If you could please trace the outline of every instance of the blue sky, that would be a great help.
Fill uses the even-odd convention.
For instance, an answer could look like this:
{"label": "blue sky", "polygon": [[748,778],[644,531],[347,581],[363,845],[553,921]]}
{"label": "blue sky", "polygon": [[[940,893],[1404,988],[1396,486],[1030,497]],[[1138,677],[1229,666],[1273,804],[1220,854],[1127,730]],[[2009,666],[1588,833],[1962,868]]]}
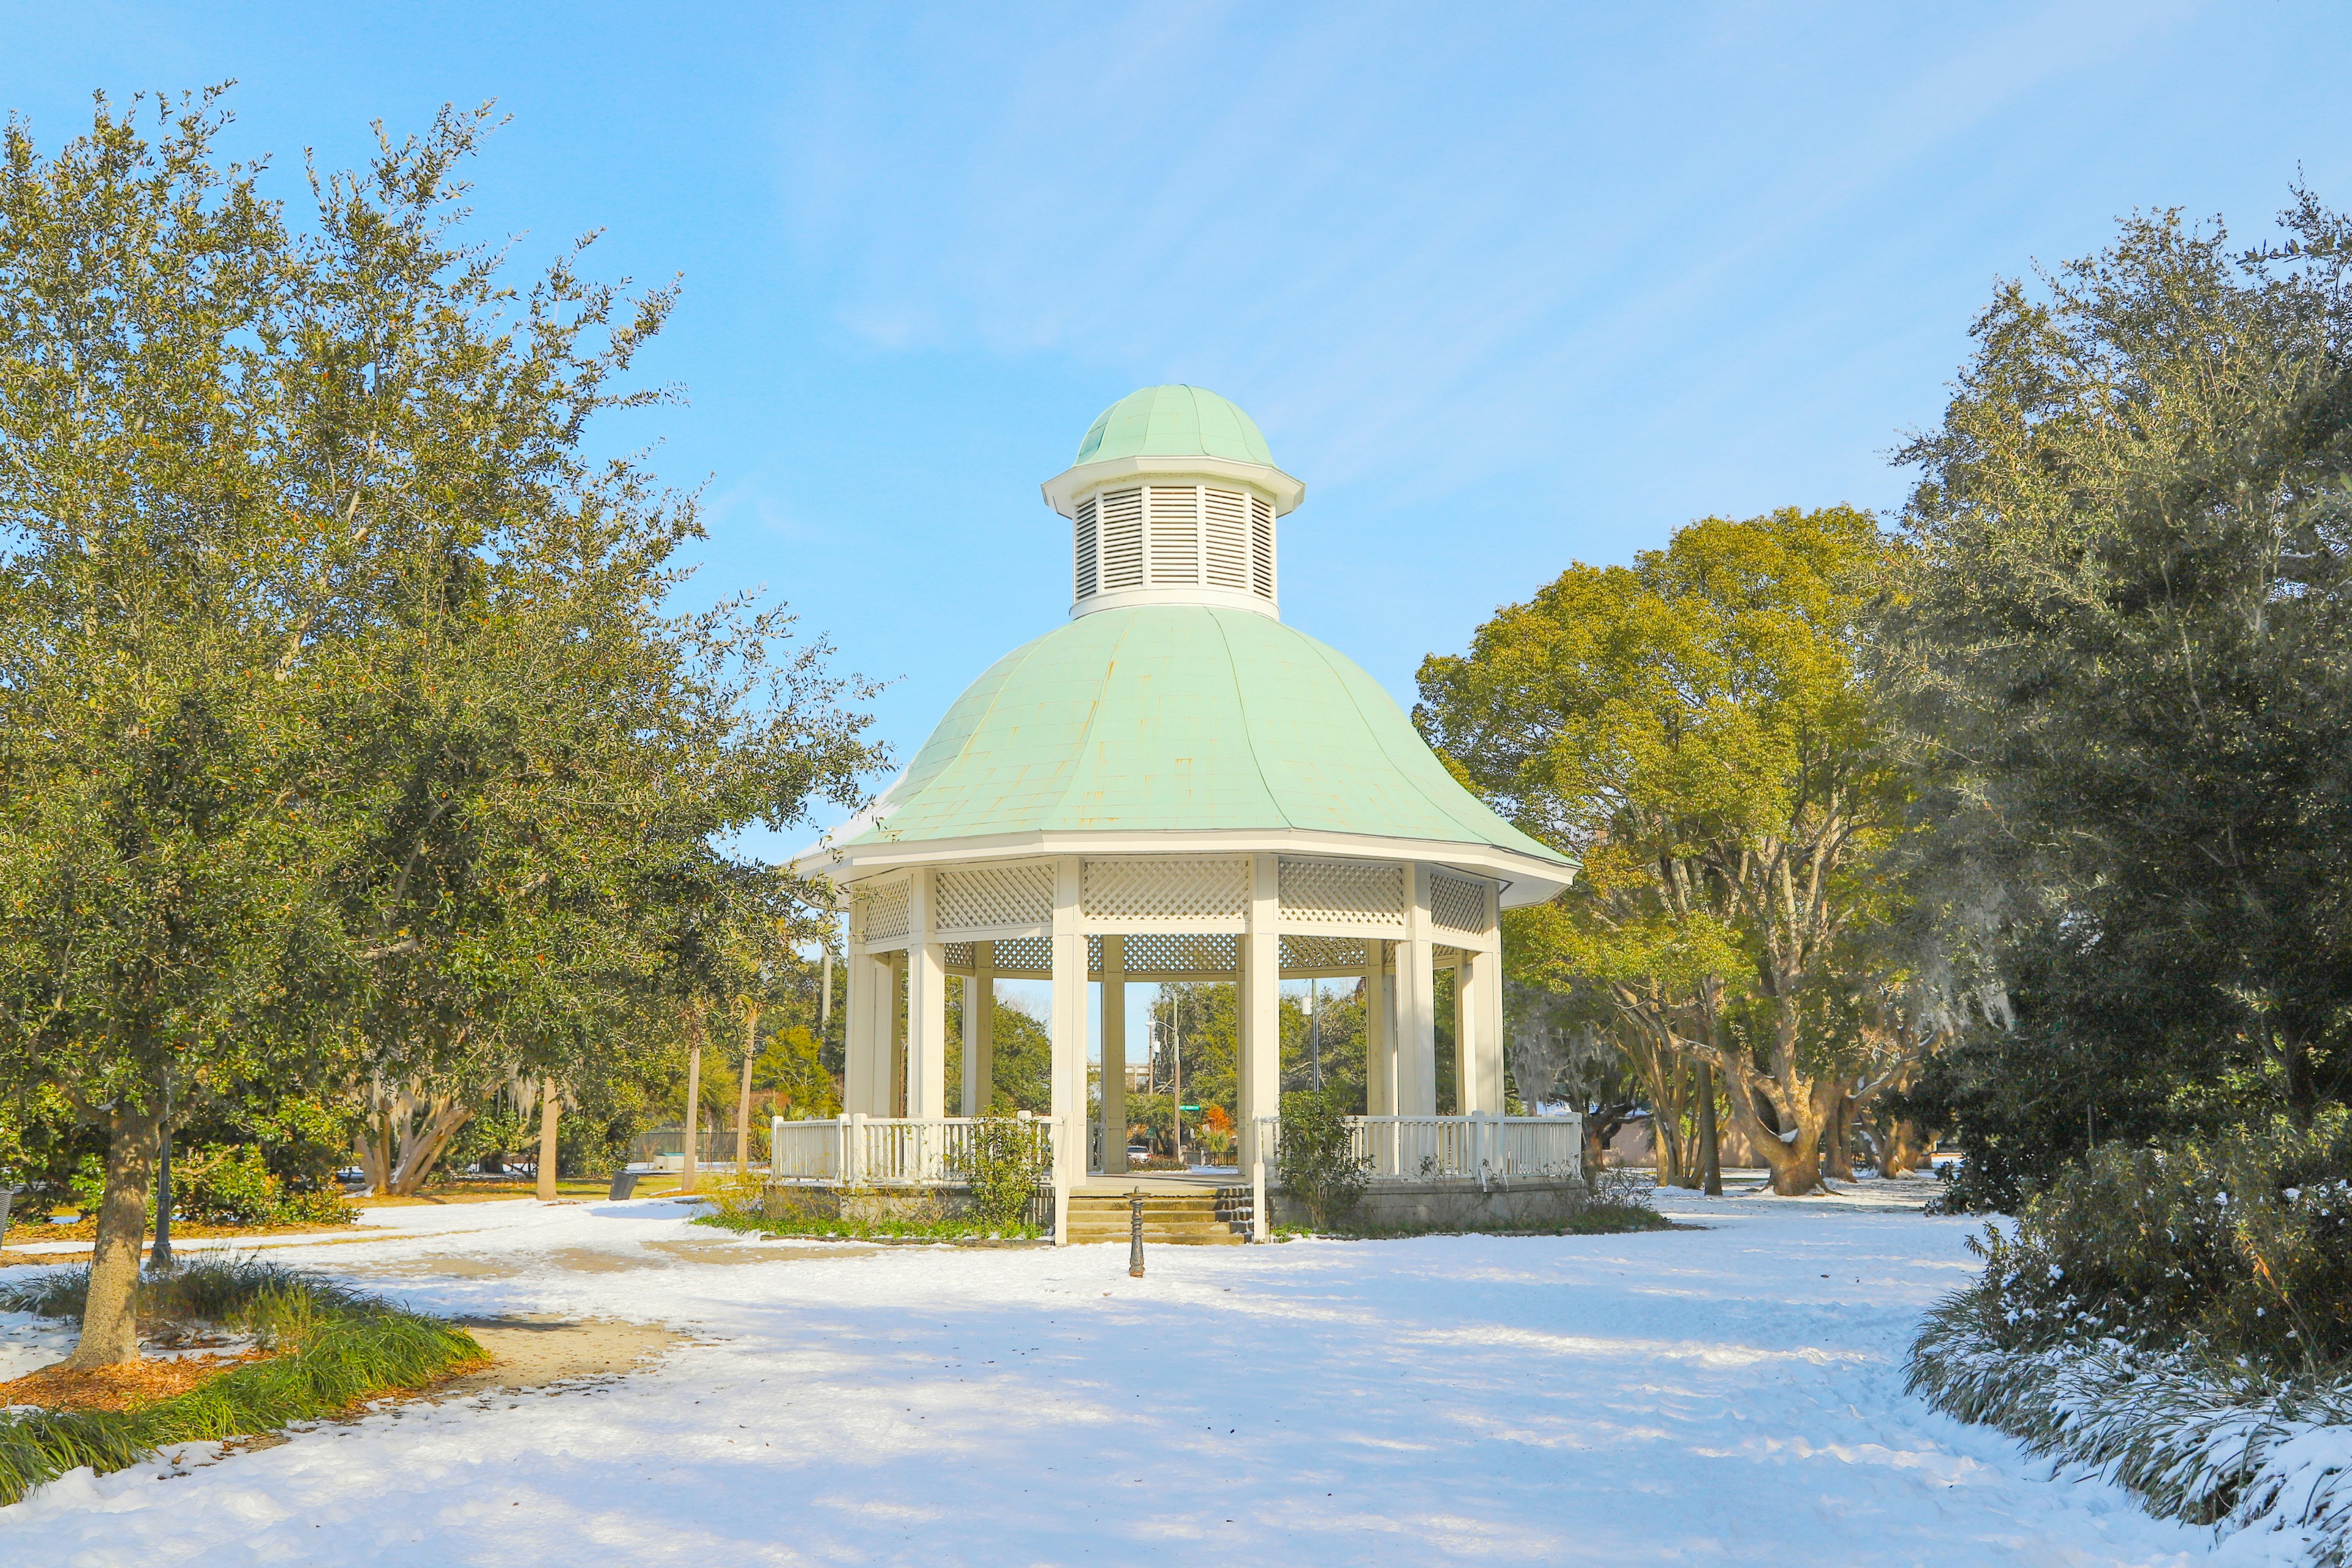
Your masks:
{"label": "blue sky", "polygon": [[442,102],[495,99],[513,119],[478,171],[477,212],[534,263],[593,227],[602,275],[684,280],[683,307],[644,367],[690,398],[599,433],[618,447],[652,442],[666,478],[708,489],[700,595],[763,586],[839,646],[844,667],[893,680],[876,712],[903,762],[966,681],[1066,613],[1066,536],[1037,496],[1098,409],[1139,384],[1193,381],[1250,409],[1309,497],[1283,536],[1285,618],[1343,649],[1408,701],[1415,666],[1575,560],[1622,561],[1692,517],[1841,501],[1888,509],[1906,488],[1885,456],[1906,429],[1932,422],[1994,279],[2095,248],[2131,207],[2175,205],[2254,235],[2285,202],[2298,169],[2332,205],[2352,205],[2352,21],[2323,4],[1855,5],[641,7],[498,5],[157,6],[0,3],[0,99],[51,145],[86,120],[88,95],[237,79],[236,148],[276,151],[289,199],[305,145],[333,164],[363,155],[370,119],[417,129]]}

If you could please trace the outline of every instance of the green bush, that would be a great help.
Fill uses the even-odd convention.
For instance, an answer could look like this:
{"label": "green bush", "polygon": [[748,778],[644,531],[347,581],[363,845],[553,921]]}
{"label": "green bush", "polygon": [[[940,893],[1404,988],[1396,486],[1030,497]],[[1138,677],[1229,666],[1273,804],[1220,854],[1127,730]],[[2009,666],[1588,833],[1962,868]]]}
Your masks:
{"label": "green bush", "polygon": [[1369,1179],[1370,1162],[1352,1152],[1352,1138],[1340,1100],[1332,1092],[1297,1091],[1282,1096],[1278,1156],[1280,1185],[1303,1204],[1314,1226],[1319,1230],[1334,1229],[1346,1223],[1360,1200]]}
{"label": "green bush", "polygon": [[982,1119],[974,1128],[962,1174],[971,1185],[975,1223],[992,1229],[1025,1226],[1040,1178],[1046,1169],[1046,1152],[1043,1126],[999,1112]]}
{"label": "green bush", "polygon": [[173,1213],[194,1222],[226,1226],[348,1223],[357,1216],[356,1207],[331,1190],[287,1194],[278,1177],[269,1171],[258,1148],[247,1145],[196,1149],[174,1163],[173,1174]]}
{"label": "green bush", "polygon": [[2029,1200],[2011,1238],[1992,1228],[1973,1247],[1987,1262],[1966,1315],[2014,1352],[2109,1339],[2151,1350],[2193,1346],[2284,1373],[2339,1368],[2352,1351],[2352,1121],[2339,1106],[2323,1112],[2306,1131],[2281,1123],[2206,1140],[2180,1139],[2145,1148],[2112,1145],[2097,1151]]}

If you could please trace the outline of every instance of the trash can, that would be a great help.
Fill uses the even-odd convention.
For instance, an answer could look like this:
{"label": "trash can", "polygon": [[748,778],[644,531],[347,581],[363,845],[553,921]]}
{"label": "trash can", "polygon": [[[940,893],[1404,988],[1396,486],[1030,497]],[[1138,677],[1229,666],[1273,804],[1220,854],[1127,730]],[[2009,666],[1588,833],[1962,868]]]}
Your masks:
{"label": "trash can", "polygon": [[639,1173],[625,1168],[614,1173],[608,1194],[609,1199],[614,1201],[630,1199]]}

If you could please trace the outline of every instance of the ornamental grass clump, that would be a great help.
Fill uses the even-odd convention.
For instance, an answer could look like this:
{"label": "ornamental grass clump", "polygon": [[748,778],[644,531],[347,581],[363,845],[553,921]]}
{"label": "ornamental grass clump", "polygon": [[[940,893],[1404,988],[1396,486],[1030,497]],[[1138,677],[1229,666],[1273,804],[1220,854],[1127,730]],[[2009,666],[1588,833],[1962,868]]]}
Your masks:
{"label": "ornamental grass clump", "polygon": [[[15,1503],[34,1488],[84,1465],[102,1474],[139,1462],[164,1445],[260,1434],[297,1422],[337,1415],[376,1394],[420,1387],[487,1359],[479,1345],[461,1330],[300,1269],[252,1258],[194,1261],[175,1273],[142,1280],[136,1308],[143,1324],[201,1322],[250,1336],[268,1358],[241,1363],[184,1394],[124,1409],[40,1411],[0,1415],[0,1505]],[[88,1289],[88,1268],[56,1271],[0,1289],[0,1310],[78,1318]]]}
{"label": "ornamental grass clump", "polygon": [[1909,1357],[1910,1385],[1953,1415],[1995,1426],[2043,1452],[2088,1466],[2139,1493],[2157,1515],[2218,1526],[2301,1531],[2310,1563],[2352,1562],[2352,1118],[2336,1107],[2301,1129],[2283,1121],[2212,1139],[2098,1150],[2029,1201],[2010,1237],[1991,1228],[1973,1247],[1987,1262],[1982,1277],[1931,1311]]}

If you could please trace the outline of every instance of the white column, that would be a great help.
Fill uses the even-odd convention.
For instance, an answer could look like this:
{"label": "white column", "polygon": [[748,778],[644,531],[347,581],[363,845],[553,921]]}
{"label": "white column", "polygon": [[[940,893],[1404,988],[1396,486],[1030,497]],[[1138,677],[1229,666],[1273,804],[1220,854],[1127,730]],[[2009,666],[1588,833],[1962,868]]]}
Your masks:
{"label": "white column", "polygon": [[1128,1172],[1125,1092],[1125,1063],[1124,936],[1115,934],[1104,936],[1101,991],[1101,1088],[1102,1172],[1124,1176]]}
{"label": "white column", "polygon": [[1478,1112],[1499,1115],[1505,1111],[1503,990],[1500,954],[1495,951],[1470,953],[1457,981],[1457,995],[1469,997],[1469,1016],[1463,1029],[1471,1043],[1466,1060],[1470,1082],[1475,1086],[1475,1108]]}
{"label": "white column", "polygon": [[875,1084],[878,1059],[874,1048],[875,1014],[877,1006],[875,961],[868,955],[861,940],[854,933],[846,950],[847,998],[844,1034],[844,1114],[871,1111],[876,1095]]}
{"label": "white column", "polygon": [[1051,1107],[1055,1152],[1053,1170],[1056,1244],[1066,1243],[1069,1190],[1083,1176],[1086,1154],[1086,1077],[1087,1006],[1087,942],[1080,928],[1080,860],[1075,857],[1062,857],[1056,862],[1056,889],[1051,944]]}
{"label": "white column", "polygon": [[960,1010],[961,1018],[961,1081],[958,1087],[960,1114],[968,1118],[979,1115],[983,1108],[979,1098],[976,1036],[979,1028],[982,1007],[980,986],[976,976],[965,976],[961,979]]}
{"label": "white column", "polygon": [[1367,1115],[1395,1116],[1397,1091],[1395,1036],[1391,1016],[1391,1005],[1387,962],[1388,942],[1376,939],[1368,941],[1363,996],[1363,1013],[1367,1069]]}
{"label": "white column", "polygon": [[986,1115],[994,1098],[993,1077],[993,1018],[995,1000],[994,942],[991,940],[974,942],[974,975],[968,988],[964,1019],[966,1115]]}
{"label": "white column", "polygon": [[889,953],[883,977],[886,994],[883,1079],[887,1101],[880,1114],[894,1119],[904,1116],[906,1085],[904,1048],[907,1037],[905,982],[908,974],[908,953],[903,948]]}
{"label": "white column", "polygon": [[1454,978],[1456,1099],[1456,1114],[1469,1115],[1480,1109],[1476,1100],[1475,1052],[1475,1000],[1471,994],[1472,970],[1467,956],[1457,959],[1451,966]]}
{"label": "white column", "polygon": [[1430,872],[1427,866],[1416,863],[1412,871],[1413,902],[1409,911],[1407,939],[1398,945],[1396,980],[1398,1008],[1398,1116],[1424,1117],[1436,1114],[1434,996],[1433,992],[1434,945],[1430,915]]}
{"label": "white column", "polygon": [[907,1060],[907,1115],[921,1120],[936,1120],[945,1116],[946,979],[943,946],[936,941],[936,871],[918,868],[910,878]]}
{"label": "white column", "polygon": [[1268,853],[1253,856],[1252,889],[1246,930],[1241,940],[1239,1077],[1239,1110],[1244,1140],[1241,1156],[1246,1166],[1261,1163],[1265,1154],[1257,1148],[1259,1118],[1279,1116],[1280,1082],[1278,858]]}

